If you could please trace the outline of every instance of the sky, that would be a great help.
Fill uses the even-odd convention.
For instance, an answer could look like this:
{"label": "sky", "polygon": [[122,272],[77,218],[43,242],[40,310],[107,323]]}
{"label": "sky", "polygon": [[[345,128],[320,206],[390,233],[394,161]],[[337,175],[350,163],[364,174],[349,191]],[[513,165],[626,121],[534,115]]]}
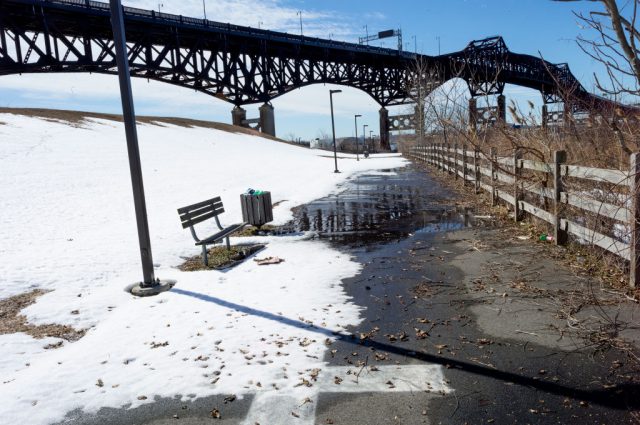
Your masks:
{"label": "sky", "polygon": [[[602,68],[580,50],[575,40],[578,35],[593,36],[580,23],[573,12],[585,12],[598,6],[590,2],[559,2],[543,0],[396,0],[392,1],[376,0],[205,0],[207,19],[300,34],[300,10],[302,14],[302,29],[304,34],[354,42],[367,31],[371,33],[392,28],[402,28],[405,49],[431,55],[461,50],[472,40],[501,34],[511,51],[539,56],[553,63],[567,62],[574,74],[587,89],[593,90],[593,74],[602,72]],[[67,109],[114,113],[122,113],[116,77],[96,74],[24,74],[0,77],[0,106]],[[225,122],[231,122],[231,104],[191,90],[142,79],[133,79],[136,114],[143,115],[176,116]],[[331,132],[329,89],[338,88],[330,85],[314,85],[297,90],[273,100],[275,110],[277,136],[287,139],[297,137],[308,140]],[[378,111],[380,106],[364,92],[348,87],[340,87],[344,92],[334,96],[337,136],[346,137],[354,135],[354,114],[362,114],[358,125],[367,124],[377,135],[379,126]],[[123,5],[151,9],[203,18],[203,0],[123,0]],[[523,108],[529,100],[539,107],[541,100],[539,92],[515,86],[506,86],[507,101],[514,100]],[[248,118],[258,117],[258,105],[248,105]],[[407,105],[390,109],[391,114],[408,113]],[[394,47],[398,44],[394,38],[377,44],[386,47]]]}

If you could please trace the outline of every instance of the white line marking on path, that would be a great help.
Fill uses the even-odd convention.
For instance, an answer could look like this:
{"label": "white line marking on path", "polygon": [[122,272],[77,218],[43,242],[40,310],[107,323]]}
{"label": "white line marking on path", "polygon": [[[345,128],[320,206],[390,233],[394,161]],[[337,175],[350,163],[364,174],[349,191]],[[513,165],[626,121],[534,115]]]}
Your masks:
{"label": "white line marking on path", "polygon": [[[290,425],[313,425],[315,421],[317,403],[320,393],[355,393],[378,392],[394,393],[403,392],[418,392],[422,391],[443,394],[447,394],[453,391],[444,380],[443,367],[439,365],[399,365],[395,366],[378,366],[376,371],[371,371],[369,367],[362,368],[360,375],[356,376],[360,368],[356,367],[334,366],[326,367],[319,372],[316,381],[312,381],[313,386],[300,391],[279,392],[275,390],[267,390],[247,393],[254,396],[252,404],[242,425],[269,424]],[[341,378],[340,384],[336,384],[336,377]],[[292,412],[299,416],[294,416]]]}

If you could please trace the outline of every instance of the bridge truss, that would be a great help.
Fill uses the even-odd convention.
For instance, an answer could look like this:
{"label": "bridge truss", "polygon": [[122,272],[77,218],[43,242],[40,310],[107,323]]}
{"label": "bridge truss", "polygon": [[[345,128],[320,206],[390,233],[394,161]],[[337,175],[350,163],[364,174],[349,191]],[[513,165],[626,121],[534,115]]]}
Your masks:
{"label": "bridge truss", "polygon": [[[588,93],[571,73],[566,64],[552,64],[537,57],[510,52],[500,36],[474,42],[461,51],[434,57],[395,50],[270,31],[126,7],[124,11],[131,76],[160,81],[196,90],[229,102],[237,106],[267,102],[297,88],[318,83],[329,83],[355,87],[369,94],[381,107],[381,139],[384,145],[388,116],[383,110],[388,106],[415,102],[415,81],[425,82],[422,97],[450,78],[460,78],[466,81],[472,96],[501,94],[507,82],[541,91],[545,103],[570,100],[573,110],[611,109],[613,102]],[[109,4],[90,0],[0,0],[0,75],[24,73],[75,72],[117,73],[110,22]],[[429,72],[417,71],[415,63],[422,63]]]}

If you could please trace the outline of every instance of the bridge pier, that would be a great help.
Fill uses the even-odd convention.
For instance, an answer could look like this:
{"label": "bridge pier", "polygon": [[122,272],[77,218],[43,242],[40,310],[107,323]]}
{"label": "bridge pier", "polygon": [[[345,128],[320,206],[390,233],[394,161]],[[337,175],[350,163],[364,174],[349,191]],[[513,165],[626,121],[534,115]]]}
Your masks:
{"label": "bridge pier", "polygon": [[265,103],[259,108],[260,120],[260,126],[261,132],[276,137],[275,122],[275,118],[274,109],[271,104]]}
{"label": "bridge pier", "polygon": [[483,126],[505,125],[506,121],[506,97],[501,94],[496,97],[497,106],[483,106],[479,108],[477,105],[477,98],[473,97],[469,98],[469,105],[468,109],[469,113],[469,127],[471,132],[477,132],[478,125]]}
{"label": "bridge pier", "polygon": [[246,110],[242,108],[239,106],[235,106],[231,112],[232,116],[232,124],[236,126],[248,127],[246,120],[247,115]]}
{"label": "bridge pier", "polygon": [[502,94],[501,94],[497,96],[497,119],[499,123],[504,125],[506,122],[506,97]]}
{"label": "bridge pier", "polygon": [[415,105],[415,133],[419,140],[423,139],[425,135],[425,106],[423,102],[421,102]]}
{"label": "bridge pier", "polygon": [[469,125],[471,132],[475,133],[477,130],[477,123],[478,119],[477,110],[477,102],[476,98],[472,97],[469,100],[469,108],[468,106],[469,114]]}
{"label": "bridge pier", "polygon": [[387,109],[383,107],[379,110],[380,132],[380,146],[381,150],[386,150],[386,151],[390,150],[390,142],[389,119],[389,113]]}

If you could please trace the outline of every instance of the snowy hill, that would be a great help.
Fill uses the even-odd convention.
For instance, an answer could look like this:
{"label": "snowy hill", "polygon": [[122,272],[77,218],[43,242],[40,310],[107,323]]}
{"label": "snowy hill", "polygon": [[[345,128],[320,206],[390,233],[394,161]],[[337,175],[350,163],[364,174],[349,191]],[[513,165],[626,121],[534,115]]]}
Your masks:
{"label": "snowy hill", "polygon": [[[139,123],[139,139],[156,276],[179,281],[173,291],[146,299],[136,299],[122,289],[141,278],[139,254],[124,131],[121,121],[94,115],[74,119],[59,114],[32,116],[0,112],[0,300],[36,288],[51,290],[22,312],[34,324],[56,323],[88,330],[84,337],[74,343],[54,338],[36,339],[22,332],[0,335],[1,418],[8,423],[46,424],[62,419],[68,411],[78,408],[91,412],[105,406],[116,407],[150,402],[154,396],[205,395],[237,392],[237,387],[250,381],[304,398],[306,387],[299,387],[298,372],[322,367],[323,341],[334,331],[359,322],[359,309],[349,301],[339,285],[341,279],[358,273],[359,265],[321,241],[310,241],[301,236],[257,238],[268,244],[264,254],[286,258],[282,264],[262,268],[249,261],[230,271],[179,272],[181,257],[199,254],[188,231],[181,228],[176,208],[221,195],[226,211],[221,218],[224,225],[240,221],[239,195],[249,187],[272,191],[275,225],[291,219],[290,209],[338,190],[338,185],[359,172],[403,166],[404,160],[398,156],[385,156],[357,162],[352,155],[340,155],[340,174],[333,174],[333,159],[324,152],[297,147],[253,135],[235,128],[180,121],[146,119]],[[322,331],[277,320],[278,316],[315,325]],[[63,343],[58,349],[44,349],[45,345]]]}

